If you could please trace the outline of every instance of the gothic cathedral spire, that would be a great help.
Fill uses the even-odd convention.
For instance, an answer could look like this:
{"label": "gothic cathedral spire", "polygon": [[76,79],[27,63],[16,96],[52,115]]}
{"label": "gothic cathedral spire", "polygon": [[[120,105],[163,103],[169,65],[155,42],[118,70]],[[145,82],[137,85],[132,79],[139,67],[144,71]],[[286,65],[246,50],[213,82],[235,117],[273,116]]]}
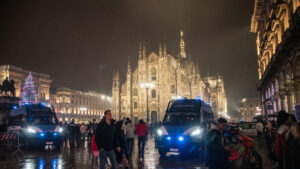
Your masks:
{"label": "gothic cathedral spire", "polygon": [[185,47],[185,43],[183,39],[183,31],[181,31],[180,34],[181,38],[180,43],[180,57],[185,59],[186,57]]}
{"label": "gothic cathedral spire", "polygon": [[167,49],[166,42],[164,42],[163,51],[163,56],[166,57],[167,57]]}
{"label": "gothic cathedral spire", "polygon": [[160,42],[159,47],[159,56],[161,59],[162,55],[162,46]]}
{"label": "gothic cathedral spire", "polygon": [[142,58],[142,43],[140,41],[139,52],[139,60],[143,59]]}
{"label": "gothic cathedral spire", "polygon": [[146,50],[145,41],[143,44],[143,54],[142,52],[143,56],[143,59],[146,59]]}

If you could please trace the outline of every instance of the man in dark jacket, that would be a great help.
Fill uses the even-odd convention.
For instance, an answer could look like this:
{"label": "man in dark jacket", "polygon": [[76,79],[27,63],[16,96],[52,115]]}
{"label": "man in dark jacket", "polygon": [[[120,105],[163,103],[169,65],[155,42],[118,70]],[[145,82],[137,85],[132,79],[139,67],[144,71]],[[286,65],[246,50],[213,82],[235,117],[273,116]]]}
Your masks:
{"label": "man in dark jacket", "polygon": [[207,135],[206,142],[206,150],[207,162],[209,166],[209,169],[226,169],[228,168],[227,163],[227,154],[228,154],[226,150],[230,150],[230,148],[226,146],[224,147],[223,131],[224,131],[227,125],[227,120],[223,118],[219,118],[217,121],[217,122],[213,128],[212,126],[212,128]]}
{"label": "man in dark jacket", "polygon": [[114,147],[119,153],[120,149],[120,144],[117,135],[116,136],[115,126],[112,119],[111,120],[112,114],[110,110],[106,110],[104,114],[104,116],[100,123],[99,123],[95,132],[95,139],[97,146],[99,150],[100,160],[100,169],[104,169],[105,167],[107,156],[110,160],[112,165],[112,169],[117,169],[116,156],[115,157]]}

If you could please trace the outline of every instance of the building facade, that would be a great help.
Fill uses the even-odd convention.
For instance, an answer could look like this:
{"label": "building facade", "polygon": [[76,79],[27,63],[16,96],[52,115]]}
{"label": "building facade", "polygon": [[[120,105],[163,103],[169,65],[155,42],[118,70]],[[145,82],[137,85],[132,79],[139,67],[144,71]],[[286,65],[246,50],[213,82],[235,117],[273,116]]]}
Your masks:
{"label": "building facade", "polygon": [[255,0],[255,4],[251,22],[251,32],[256,33],[257,37],[256,41],[258,58],[258,75],[259,81],[257,85],[259,92],[260,90],[263,115],[271,114],[283,110],[293,113],[295,108],[299,107],[300,103],[300,22],[300,0]]}
{"label": "building facade", "polygon": [[14,80],[15,82],[15,93],[16,97],[20,97],[21,91],[25,81],[30,72],[32,73],[34,83],[38,101],[49,101],[50,99],[50,86],[52,81],[50,77],[51,76],[47,74],[34,72],[26,70],[19,67],[8,65],[3,65],[1,66],[0,67],[0,80],[1,82],[6,79],[7,76],[9,80]]}
{"label": "building facade", "polygon": [[73,118],[76,123],[80,123],[84,122],[86,123],[95,119],[98,121],[103,117],[104,111],[111,108],[111,97],[106,95],[95,92],[86,92],[74,90],[67,88],[57,88],[55,92],[51,96],[51,102],[55,110],[60,121],[65,122],[65,121],[70,122]]}
{"label": "building facade", "polygon": [[[186,55],[185,49],[185,45],[183,37],[183,32],[181,32],[180,49],[180,53],[176,56],[167,53],[167,46],[160,43],[158,53],[152,52],[147,54],[145,44],[140,44],[138,58],[138,64],[137,68],[133,69],[129,60],[127,71],[125,84],[120,82],[120,76],[118,72],[115,72],[113,77],[112,96],[112,108],[117,119],[128,117],[132,118],[136,123],[138,119],[143,119],[146,120],[148,116],[151,123],[155,123],[163,120],[164,115],[170,100],[177,98],[195,98],[199,97],[206,102],[211,102],[216,116],[221,115],[227,115],[227,100],[222,77],[220,76],[202,78],[200,74],[198,63],[194,61],[191,57]],[[147,116],[147,104],[149,112]],[[149,88],[145,85],[150,83]]]}
{"label": "building facade", "polygon": [[253,121],[254,117],[257,116],[261,115],[261,99],[259,98],[243,98],[241,104],[240,112],[241,114],[241,120],[244,121],[249,122]]}

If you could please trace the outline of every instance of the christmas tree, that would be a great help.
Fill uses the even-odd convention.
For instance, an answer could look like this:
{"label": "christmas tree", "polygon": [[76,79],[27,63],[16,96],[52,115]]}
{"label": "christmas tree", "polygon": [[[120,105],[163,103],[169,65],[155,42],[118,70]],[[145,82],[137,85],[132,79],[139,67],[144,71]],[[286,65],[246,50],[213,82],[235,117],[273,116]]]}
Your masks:
{"label": "christmas tree", "polygon": [[20,104],[36,103],[37,101],[37,96],[35,91],[33,78],[31,74],[31,71],[25,81],[24,86],[22,89],[22,91],[20,97],[21,99]]}

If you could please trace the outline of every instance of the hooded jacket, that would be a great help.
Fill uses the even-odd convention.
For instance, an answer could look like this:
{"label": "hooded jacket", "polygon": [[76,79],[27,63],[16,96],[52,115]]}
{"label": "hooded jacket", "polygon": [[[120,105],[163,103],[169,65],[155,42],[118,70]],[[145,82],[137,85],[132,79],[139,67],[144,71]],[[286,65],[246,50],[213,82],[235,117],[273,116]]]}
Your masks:
{"label": "hooded jacket", "polygon": [[107,124],[105,118],[103,118],[97,126],[95,133],[95,139],[97,146],[99,150],[103,148],[104,150],[108,151],[112,150],[117,147],[120,147],[120,143],[118,139],[115,127],[115,125],[113,122],[113,120],[111,120],[110,125]]}

